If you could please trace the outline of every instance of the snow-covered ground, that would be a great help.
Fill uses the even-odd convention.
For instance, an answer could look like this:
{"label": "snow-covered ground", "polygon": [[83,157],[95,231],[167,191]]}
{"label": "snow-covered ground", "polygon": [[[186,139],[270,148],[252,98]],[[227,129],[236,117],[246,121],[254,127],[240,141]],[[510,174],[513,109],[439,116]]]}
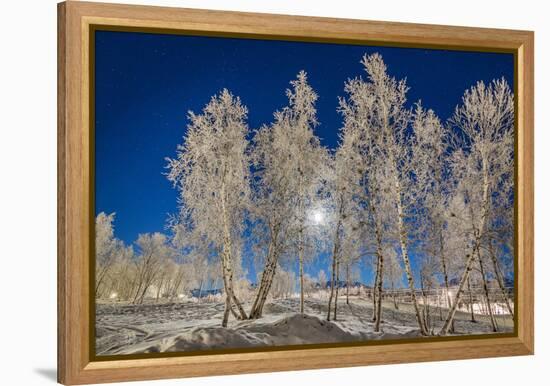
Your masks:
{"label": "snow-covered ground", "polygon": [[[353,298],[348,306],[343,299],[339,299],[338,321],[326,322],[327,305],[325,300],[305,299],[305,315],[298,314],[299,304],[297,298],[275,300],[265,306],[262,319],[239,321],[231,318],[228,328],[221,327],[224,304],[220,302],[210,302],[200,303],[187,301],[174,303],[131,305],[116,303],[96,305],[96,355],[107,355],[204,350],[213,349],[343,342],[420,337],[412,307],[408,304],[400,304],[397,311],[391,303],[384,305],[381,332],[375,333],[372,321],[372,304],[368,300]],[[477,316],[477,323],[470,322],[470,314],[457,312],[455,319],[455,334],[479,334],[492,333],[487,317]],[[513,332],[513,320],[508,316],[498,316],[499,332]],[[432,326],[436,334],[442,324],[436,308],[431,310]]]}

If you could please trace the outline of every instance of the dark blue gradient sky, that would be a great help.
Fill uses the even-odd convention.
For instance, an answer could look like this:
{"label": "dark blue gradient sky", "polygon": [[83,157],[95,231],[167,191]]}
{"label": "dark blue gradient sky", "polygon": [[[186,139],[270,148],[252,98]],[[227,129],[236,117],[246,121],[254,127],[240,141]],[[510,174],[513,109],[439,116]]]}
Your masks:
{"label": "dark blue gradient sky", "polygon": [[176,211],[176,192],[164,176],[165,157],[172,157],[186,130],[188,109],[198,113],[214,94],[225,88],[240,97],[249,110],[249,126],[254,129],[272,121],[273,112],[287,104],[285,89],[300,70],[306,70],[312,86],[319,95],[317,107],[319,124],[316,132],[324,145],[333,148],[337,145],[337,134],[341,124],[341,117],[337,112],[338,96],[344,96],[343,86],[346,79],[365,74],[359,60],[366,53],[379,52],[386,63],[390,74],[398,78],[406,78],[409,86],[408,103],[412,104],[420,99],[425,107],[433,108],[443,121],[450,116],[465,90],[480,80],[488,82],[495,78],[503,77],[513,86],[513,55],[424,49],[378,47],[334,44],[255,40],[231,38],[199,37],[141,33],[96,31],[95,64],[95,90],[96,212],[116,212],[116,235],[130,245],[140,233],[164,231],[167,215]]}

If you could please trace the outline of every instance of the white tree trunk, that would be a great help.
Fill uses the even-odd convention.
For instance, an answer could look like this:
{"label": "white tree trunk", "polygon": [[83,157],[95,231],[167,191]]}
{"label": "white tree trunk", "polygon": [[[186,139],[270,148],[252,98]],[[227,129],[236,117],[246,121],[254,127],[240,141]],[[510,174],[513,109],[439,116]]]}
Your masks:
{"label": "white tree trunk", "polygon": [[272,234],[272,238],[271,238],[265,265],[261,280],[249,317],[251,319],[261,318],[264,305],[272,285],[274,277],[276,273],[278,254],[277,248],[276,246],[278,242],[278,228],[275,228]]}
{"label": "white tree trunk", "polygon": [[488,312],[490,317],[493,332],[497,332],[499,330],[498,329],[491,305],[490,297],[486,278],[485,274],[485,270],[482,258],[478,248],[477,254],[480,271],[481,276],[482,278],[483,288],[488,308]]}
{"label": "white tree trunk", "polygon": [[347,263],[346,266],[346,304],[349,305],[349,288],[351,283],[350,282],[350,263]]}
{"label": "white tree trunk", "polygon": [[340,200],[338,213],[338,218],[333,240],[332,262],[331,277],[331,284],[329,300],[328,304],[327,321],[330,321],[330,317],[332,302],[334,295],[334,287],[337,274],[338,265],[337,264],[338,255],[340,252],[340,234],[342,223],[342,203]]}
{"label": "white tree trunk", "polygon": [[470,277],[468,277],[467,282],[468,289],[469,293],[469,300],[470,306],[471,320],[472,322],[476,322],[474,310],[474,305],[472,291],[470,281]]}
{"label": "white tree trunk", "polygon": [[[401,188],[398,176],[395,174],[395,193],[398,212],[398,228],[401,253],[405,268],[409,289],[411,292],[411,297],[415,311],[417,321],[422,335],[429,335],[425,328],[422,316],[419,307],[415,291],[415,286],[409,259],[407,241],[407,234],[404,222],[404,213],[402,203],[402,195]],[[397,167],[395,167],[395,173],[397,173]]]}
{"label": "white tree trunk", "polygon": [[298,253],[299,263],[299,270],[300,292],[300,313],[303,314],[304,312],[304,267],[303,254],[302,235],[301,237],[302,230],[300,230],[299,247]]}
{"label": "white tree trunk", "polygon": [[337,256],[336,263],[336,283],[335,294],[334,305],[333,320],[336,321],[337,319],[337,308],[338,304],[339,288],[340,277],[339,274],[339,269],[340,265],[338,257]]}
{"label": "white tree trunk", "polygon": [[472,253],[468,256],[465,269],[461,278],[457,292],[452,306],[449,310],[446,320],[439,334],[442,335],[446,335],[449,330],[455,314],[458,304],[460,300],[470,273],[472,269],[472,265],[475,259],[476,253],[479,253],[482,234],[484,230],[487,216],[489,211],[489,188],[488,171],[484,162],[483,167],[483,191],[482,212],[478,228],[474,230],[474,244],[472,249]]}
{"label": "white tree trunk", "polygon": [[[440,258],[444,280],[444,282],[446,293],[445,300],[446,298],[447,308],[450,309],[451,307],[451,298],[449,290],[449,283],[447,266],[446,257],[444,251],[444,245],[442,227],[441,225],[438,225],[439,231],[439,250]],[[451,324],[450,331],[454,333],[454,320]]]}
{"label": "white tree trunk", "polygon": [[247,319],[247,316],[240,302],[237,298],[234,292],[233,280],[232,253],[232,246],[229,221],[228,216],[225,199],[225,183],[222,183],[221,192],[221,205],[223,221],[223,235],[224,239],[223,242],[222,263],[222,273],[224,281],[226,296],[230,301],[226,301],[226,307],[231,308],[231,303],[234,303],[238,310],[241,319]]}
{"label": "white tree trunk", "polygon": [[371,205],[371,209],[375,226],[375,234],[377,245],[377,264],[376,281],[374,291],[374,308],[373,319],[375,322],[375,332],[380,332],[380,327],[382,315],[382,296],[383,286],[384,260],[382,242],[382,230],[378,220],[376,208],[372,203]]}

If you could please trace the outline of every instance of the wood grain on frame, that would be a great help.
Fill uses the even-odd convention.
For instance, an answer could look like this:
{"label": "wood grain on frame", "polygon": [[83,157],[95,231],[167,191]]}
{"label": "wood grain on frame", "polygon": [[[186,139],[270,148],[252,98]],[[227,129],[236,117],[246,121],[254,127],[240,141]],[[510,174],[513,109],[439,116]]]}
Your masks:
{"label": "wood grain on frame", "polygon": [[[504,356],[532,354],[534,349],[534,167],[533,163],[534,71],[534,36],[533,32],[322,18],[303,17],[79,2],[70,2],[58,4],[58,381],[65,384],[76,384],[290,370]],[[469,339],[436,341],[420,340],[414,343],[408,343],[258,352],[137,359],[94,361],[90,353],[90,329],[93,316],[90,312],[90,232],[93,215],[91,196],[91,155],[89,61],[90,25],[99,25],[195,32],[203,34],[231,34],[267,39],[283,38],[293,40],[334,41],[375,45],[395,45],[507,52],[514,53],[517,61],[516,84],[517,115],[516,124],[516,218],[517,336],[485,339]]]}

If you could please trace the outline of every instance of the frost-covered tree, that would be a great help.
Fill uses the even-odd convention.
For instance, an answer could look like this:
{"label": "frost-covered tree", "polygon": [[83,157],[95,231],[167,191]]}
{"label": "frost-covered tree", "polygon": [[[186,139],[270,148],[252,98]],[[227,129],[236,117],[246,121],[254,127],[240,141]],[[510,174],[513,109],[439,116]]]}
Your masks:
{"label": "frost-covered tree", "polygon": [[[411,162],[413,167],[415,196],[415,211],[417,220],[416,239],[421,240],[423,256],[421,272],[421,278],[425,287],[433,281],[431,277],[427,277],[428,272],[435,277],[440,275],[446,292],[445,301],[447,308],[451,308],[449,259],[444,233],[448,226],[447,209],[452,188],[448,174],[448,150],[453,136],[450,130],[446,130],[433,110],[423,108],[419,101],[415,106],[412,127],[413,136],[411,140],[412,153]],[[439,266],[434,266],[435,262],[439,262]]]}
{"label": "frost-covered tree", "polygon": [[[509,290],[506,286],[506,282],[514,277],[513,249],[514,239],[514,162],[513,155],[510,155],[502,166],[503,172],[503,177],[498,185],[498,189],[492,192],[491,209],[486,232],[483,242],[483,248],[488,257],[487,265],[491,271],[498,285],[502,299],[510,315],[514,316],[514,309],[513,302],[510,298]],[[509,153],[513,154],[514,141],[513,138],[513,132],[510,132],[502,145],[508,148]]]}
{"label": "frost-covered tree", "polygon": [[304,273],[304,292],[306,297],[311,297],[318,289],[316,279],[310,275],[306,273],[305,275]]}
{"label": "frost-covered tree", "polygon": [[460,174],[459,189],[468,210],[458,215],[465,220],[469,228],[469,244],[464,268],[452,306],[448,313],[440,334],[445,335],[448,331],[468,280],[471,271],[476,261],[480,264],[480,270],[483,263],[480,250],[487,237],[491,213],[495,206],[494,196],[513,176],[513,166],[514,97],[506,80],[495,80],[487,85],[483,82],[479,82],[464,94],[461,105],[456,107],[451,123],[455,129],[463,133],[463,140],[453,159],[454,174]]}
{"label": "frost-covered tree", "polygon": [[134,251],[132,246],[128,246],[118,258],[110,270],[103,283],[103,289],[100,291],[99,298],[107,296],[111,299],[114,299],[124,301],[130,301],[134,293],[134,287],[136,271]]}
{"label": "frost-covered tree", "polygon": [[[362,62],[368,77],[365,87],[372,100],[370,112],[367,116],[366,126],[371,126],[373,131],[380,132],[381,138],[380,155],[386,164],[389,179],[392,185],[388,190],[387,198],[392,200],[397,211],[396,222],[397,237],[413,305],[420,330],[423,335],[427,334],[416,296],[415,291],[415,284],[410,262],[409,243],[410,232],[408,219],[414,211],[411,207],[415,200],[411,177],[412,172],[411,149],[407,132],[411,119],[411,111],[405,107],[406,95],[408,88],[404,80],[398,80],[388,75],[386,65],[379,54],[364,55]],[[380,274],[384,271],[381,267]]]}
{"label": "frost-covered tree", "polygon": [[383,164],[380,156],[381,132],[369,123],[375,100],[368,84],[361,78],[355,78],[347,81],[345,85],[346,98],[340,98],[339,110],[343,116],[343,125],[340,135],[341,143],[339,151],[346,155],[348,165],[346,173],[350,173],[351,178],[347,184],[357,205],[355,215],[359,220],[353,231],[360,234],[362,230],[368,229],[361,238],[365,244],[374,244],[375,266],[376,271],[373,295],[373,321],[377,316],[376,308],[377,304],[376,298],[380,274],[380,269],[383,264],[383,222],[380,217],[380,212],[376,202],[381,203],[381,190],[378,183],[378,178]]}
{"label": "frost-covered tree", "polygon": [[344,230],[345,237],[342,239],[341,251],[339,259],[339,265],[346,284],[346,304],[350,305],[349,296],[351,287],[360,279],[359,270],[359,264],[363,256],[363,248],[361,234],[358,230],[357,223],[351,225],[348,221],[345,227],[352,227],[348,231]]}
{"label": "frost-covered tree", "polygon": [[174,256],[174,252],[168,242],[168,238],[163,234],[157,232],[152,234],[140,234],[135,242],[138,254],[136,261],[137,272],[136,273],[135,290],[132,302],[135,304],[141,304],[144,300],[152,286],[159,277],[163,268]]}
{"label": "frost-covered tree", "polygon": [[[181,261],[179,278],[180,282],[175,289],[180,290],[198,290],[198,302],[202,301],[203,297],[203,292],[207,289],[212,287],[212,283],[216,281],[222,274],[217,263],[219,258],[217,255],[216,250],[208,240],[202,237],[196,237],[194,230],[189,228],[186,224],[179,223],[175,218],[170,219],[170,227],[172,231],[172,243],[178,252]],[[235,271],[239,271],[238,263],[234,261]]]}
{"label": "frost-covered tree", "polygon": [[215,264],[209,264],[208,256],[204,255],[196,255],[191,261],[190,266],[192,270],[194,288],[198,289],[199,296],[199,300],[201,299],[203,291],[206,289],[210,280],[213,275],[213,271],[217,268]]}
{"label": "frost-covered tree", "polygon": [[96,271],[95,294],[96,298],[101,297],[101,291],[102,287],[112,271],[118,260],[128,255],[130,251],[123,242],[115,237],[114,230],[115,213],[107,214],[102,212],[97,215],[95,222],[95,230],[96,236],[95,241],[96,263]]}
{"label": "frost-covered tree", "polygon": [[274,114],[275,121],[270,125],[262,127],[255,135],[253,157],[257,176],[254,211],[260,223],[258,227],[263,230],[266,248],[264,249],[265,259],[264,267],[257,293],[250,314],[251,319],[260,317],[277,269],[279,259],[286,251],[295,250],[298,256],[300,291],[301,296],[300,311],[303,312],[303,269],[308,237],[307,220],[308,209],[315,205],[323,177],[323,167],[327,153],[314,133],[313,129],[317,124],[315,104],[317,96],[307,81],[306,73],[302,71],[291,83],[291,87],[286,93],[290,104]]}
{"label": "frost-covered tree", "polygon": [[175,250],[176,257],[174,261],[170,262],[169,273],[170,275],[168,281],[165,286],[165,295],[168,299],[172,301],[181,295],[183,296],[186,289],[184,284],[189,281],[188,277],[190,270],[188,265],[181,262],[176,250]]}
{"label": "frost-covered tree", "polygon": [[[506,278],[513,277],[513,263],[510,252],[511,248],[508,246],[512,244],[510,241],[509,245],[506,241],[506,235],[501,239],[489,237],[487,241],[487,252],[490,258],[490,261],[494,275],[496,279],[501,292],[502,298],[509,313],[513,316],[514,314],[514,308],[506,287]],[[514,226],[509,226],[512,231]],[[504,258],[508,255],[508,259]]]}
{"label": "frost-covered tree", "polygon": [[419,325],[422,329],[421,317],[414,293],[414,281],[410,266],[408,251],[408,233],[405,222],[407,197],[409,186],[402,186],[407,183],[410,154],[405,132],[410,120],[410,112],[404,106],[407,87],[404,81],[397,81],[387,75],[385,64],[379,54],[365,55],[361,61],[367,73],[367,79],[357,78],[349,80],[344,87],[348,98],[340,100],[340,110],[344,117],[344,127],[350,131],[355,131],[355,140],[358,144],[362,177],[360,183],[363,194],[364,206],[368,212],[368,223],[374,237],[374,252],[376,259],[376,271],[374,287],[374,311],[373,318],[376,322],[375,329],[379,330],[381,319],[381,303],[383,286],[384,262],[384,245],[387,241],[392,222],[397,224],[397,238],[400,242],[403,259],[405,266]]}
{"label": "frost-covered tree", "polygon": [[226,88],[213,97],[200,114],[189,113],[189,126],[183,142],[177,149],[177,158],[168,160],[168,178],[180,192],[180,210],[179,223],[191,229],[190,233],[197,243],[205,243],[211,247],[219,258],[226,297],[224,314],[222,325],[226,327],[230,311],[236,306],[238,318],[246,319],[247,315],[235,293],[234,288],[236,261],[239,258],[245,211],[249,204],[250,190],[249,184],[250,160],[247,152],[248,142],[247,138],[248,130],[246,122],[247,110],[238,97],[234,96]]}
{"label": "frost-covered tree", "polygon": [[270,292],[271,296],[275,299],[286,298],[290,297],[295,291],[296,281],[296,276],[294,272],[290,270],[285,270],[280,267],[277,270],[273,280],[272,287]]}
{"label": "frost-covered tree", "polygon": [[357,229],[360,221],[360,213],[361,191],[359,187],[361,178],[361,158],[359,154],[358,143],[361,133],[355,125],[345,125],[340,131],[340,144],[331,160],[330,167],[328,169],[327,188],[332,215],[331,219],[332,235],[332,249],[331,253],[332,259],[331,269],[330,292],[328,307],[327,320],[330,320],[332,302],[334,298],[334,306],[333,319],[337,318],[337,308],[339,281],[340,264],[345,252],[348,267],[357,256],[358,246],[354,245],[352,240],[356,240],[358,235]]}
{"label": "frost-covered tree", "polygon": [[375,277],[373,290],[373,320],[375,323],[375,331],[379,331],[382,320],[382,303],[386,270],[385,267],[388,254],[395,254],[394,240],[399,240],[400,234],[395,226],[395,220],[398,215],[393,199],[395,195],[392,174],[392,169],[391,164],[380,162],[381,158],[377,158],[371,162],[372,168],[368,175],[368,180],[365,182],[369,193],[368,202],[367,223],[374,234],[374,239],[370,243],[374,245],[375,267]]}

